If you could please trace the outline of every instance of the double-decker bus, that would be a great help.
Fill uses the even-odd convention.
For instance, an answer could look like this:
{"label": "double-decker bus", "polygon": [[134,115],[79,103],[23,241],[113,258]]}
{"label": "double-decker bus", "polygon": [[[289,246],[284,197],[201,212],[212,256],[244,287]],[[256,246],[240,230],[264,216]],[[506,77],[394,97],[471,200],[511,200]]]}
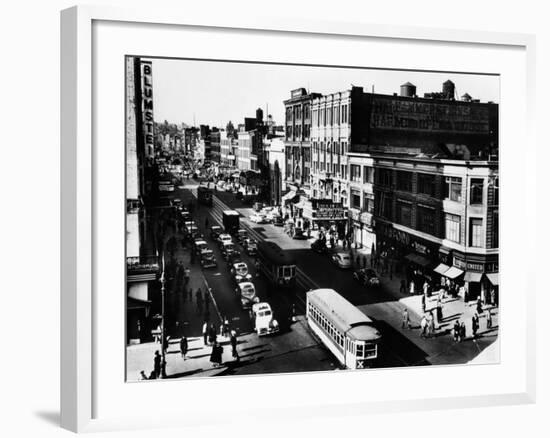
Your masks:
{"label": "double-decker bus", "polygon": [[378,348],[381,341],[381,336],[378,330],[372,325],[372,320],[348,301],[332,289],[317,289],[307,293],[307,307],[306,312],[308,324],[312,330],[341,363],[345,367],[351,369],[358,369],[371,367],[378,357]]}
{"label": "double-decker bus", "polygon": [[272,285],[280,289],[293,289],[296,281],[296,263],[294,257],[280,248],[278,244],[272,241],[267,240],[260,242],[257,246],[257,250],[260,272],[265,275]]}

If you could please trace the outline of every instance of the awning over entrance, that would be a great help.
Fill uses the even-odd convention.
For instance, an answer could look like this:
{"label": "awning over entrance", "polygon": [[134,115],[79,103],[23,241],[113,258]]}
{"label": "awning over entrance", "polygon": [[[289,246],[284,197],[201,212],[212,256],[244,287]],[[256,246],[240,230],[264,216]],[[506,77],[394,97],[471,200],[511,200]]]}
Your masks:
{"label": "awning over entrance", "polygon": [[497,273],[485,273],[486,276],[492,285],[497,286],[499,285],[499,274]]}
{"label": "awning over entrance", "polygon": [[479,282],[481,281],[482,273],[476,272],[471,272],[467,271],[465,274],[464,280],[468,282]]}
{"label": "awning over entrance", "polygon": [[409,253],[405,258],[410,261],[419,265],[423,267],[425,267],[431,264],[429,260],[424,257],[414,253]]}
{"label": "awning over entrance", "polygon": [[454,267],[449,268],[443,275],[451,279],[455,279],[464,273],[462,270],[453,266]]}
{"label": "awning over entrance", "polygon": [[441,275],[445,275],[443,274],[451,268],[447,265],[443,263],[440,263],[433,271]]}

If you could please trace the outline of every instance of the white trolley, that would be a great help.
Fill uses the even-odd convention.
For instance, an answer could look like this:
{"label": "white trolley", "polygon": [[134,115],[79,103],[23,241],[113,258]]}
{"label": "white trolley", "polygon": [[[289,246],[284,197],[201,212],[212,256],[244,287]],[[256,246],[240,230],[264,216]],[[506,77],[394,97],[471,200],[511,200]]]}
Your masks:
{"label": "white trolley", "polygon": [[310,327],[326,346],[346,368],[353,369],[369,368],[378,357],[378,349],[381,339],[380,333],[372,324],[371,319],[340,295],[334,289],[318,289],[307,292],[307,320]]}

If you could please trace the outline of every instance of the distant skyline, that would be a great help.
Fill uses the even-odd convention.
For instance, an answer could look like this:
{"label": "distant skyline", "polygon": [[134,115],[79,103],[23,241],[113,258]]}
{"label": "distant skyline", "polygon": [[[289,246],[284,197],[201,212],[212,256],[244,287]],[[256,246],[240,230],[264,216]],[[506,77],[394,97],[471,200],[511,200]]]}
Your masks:
{"label": "distant skyline", "polygon": [[254,117],[257,108],[262,108],[265,118],[271,113],[276,124],[284,124],[284,100],[289,99],[291,90],[303,87],[312,92],[328,94],[350,89],[352,85],[363,87],[365,91],[386,94],[400,93],[400,85],[408,81],[416,85],[419,98],[428,92],[441,91],[442,83],[449,79],[454,82],[458,97],[466,93],[483,102],[499,102],[499,76],[465,74],[342,68],[260,64],[251,63],[143,58],[152,60],[153,66],[154,121],[162,123],[165,119],[170,123],[196,125],[204,124],[224,128],[230,119],[236,128],[247,117]]}

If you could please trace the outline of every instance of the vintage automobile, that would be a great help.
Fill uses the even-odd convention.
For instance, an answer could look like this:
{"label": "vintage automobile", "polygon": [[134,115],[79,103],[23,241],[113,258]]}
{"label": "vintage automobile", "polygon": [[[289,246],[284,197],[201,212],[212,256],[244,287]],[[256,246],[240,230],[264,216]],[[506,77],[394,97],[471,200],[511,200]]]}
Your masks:
{"label": "vintage automobile", "polygon": [[206,241],[205,240],[201,238],[198,238],[194,240],[194,246],[195,252],[198,256],[199,255],[203,252],[201,251],[208,249],[208,245]]}
{"label": "vintage automobile", "polygon": [[328,250],[325,239],[317,239],[311,244],[311,248],[312,250],[321,254],[324,254],[328,252]]}
{"label": "vintage automobile", "polygon": [[233,276],[234,280],[237,284],[243,282],[250,282],[252,279],[252,275],[249,273],[247,264],[243,262],[237,262],[232,265],[231,273]]}
{"label": "vintage automobile", "polygon": [[363,268],[356,270],[353,274],[353,278],[360,282],[362,284],[368,287],[376,287],[380,285],[380,282],[374,270],[369,268]]}
{"label": "vintage automobile", "polygon": [[241,228],[239,229],[238,229],[236,233],[236,237],[239,243],[242,245],[244,240],[248,238],[248,232],[245,230]]}
{"label": "vintage automobile", "polygon": [[253,222],[259,224],[264,224],[268,223],[267,219],[266,219],[265,215],[264,215],[260,213],[254,213],[248,218]]}
{"label": "vintage automobile", "polygon": [[200,254],[200,262],[202,267],[205,268],[216,267],[217,263],[213,252],[211,249],[204,249]]}
{"label": "vintage automobile", "polygon": [[352,266],[351,257],[349,253],[345,252],[338,252],[332,255],[332,260],[339,268],[344,269],[350,269]]}
{"label": "vintage automobile", "polygon": [[273,225],[279,227],[283,227],[285,223],[283,217],[281,216],[275,216],[273,220]]}
{"label": "vintage automobile", "polygon": [[277,321],[273,316],[273,313],[270,305],[266,302],[260,302],[252,305],[252,314],[254,323],[254,327],[256,332],[258,336],[263,336],[279,332],[279,325]]}
{"label": "vintage automobile", "polygon": [[229,260],[230,256],[234,253],[236,252],[236,248],[234,244],[231,242],[223,242],[221,248],[221,252],[224,259]]}
{"label": "vintage automobile", "polygon": [[210,227],[210,235],[212,239],[217,240],[222,233],[223,231],[221,227],[216,225],[214,225]]}
{"label": "vintage automobile", "polygon": [[260,302],[258,297],[257,297],[254,285],[252,282],[243,282],[238,284],[235,290],[237,295],[240,299],[241,305],[243,309],[250,309],[254,303]]}
{"label": "vintage automobile", "polygon": [[223,233],[219,235],[217,240],[220,247],[223,246],[224,243],[232,243],[232,236],[226,233]]}
{"label": "vintage automobile", "polygon": [[244,241],[243,246],[246,253],[250,256],[255,256],[257,253],[257,245],[256,241],[250,238],[249,238]]}

